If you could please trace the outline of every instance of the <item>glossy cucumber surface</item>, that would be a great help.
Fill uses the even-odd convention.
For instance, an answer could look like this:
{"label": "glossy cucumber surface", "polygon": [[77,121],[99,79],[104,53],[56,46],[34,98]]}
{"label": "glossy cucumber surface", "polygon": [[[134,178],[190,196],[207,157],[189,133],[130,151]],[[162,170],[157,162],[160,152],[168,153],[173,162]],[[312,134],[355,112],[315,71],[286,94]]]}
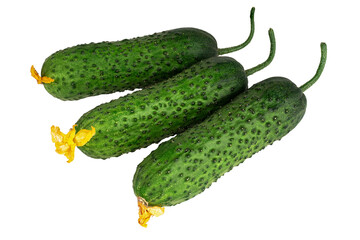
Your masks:
{"label": "glossy cucumber surface", "polygon": [[52,83],[44,84],[45,89],[53,96],[63,100],[74,100],[96,95],[138,88],[142,88],[170,77],[189,67],[198,61],[218,55],[217,42],[211,35],[204,31],[193,28],[181,28],[132,39],[112,42],[107,42],[84,44],[64,49],[53,54],[46,59],[42,67],[41,75],[55,80]]}
{"label": "glossy cucumber surface", "polygon": [[153,206],[157,207],[170,206],[183,202],[202,192],[223,175],[250,157],[275,141],[279,140],[295,128],[304,116],[307,104],[306,98],[303,92],[313,85],[319,78],[325,66],[327,55],[327,47],[325,43],[321,43],[321,60],[315,76],[299,88],[288,79],[283,77],[272,77],[254,85],[200,123],[179,134],[170,140],[163,143],[138,165],[133,181],[133,188],[136,195],[147,207]]}
{"label": "glossy cucumber surface", "polygon": [[162,144],[139,164],[133,180],[133,188],[136,195],[146,200],[149,206],[171,206],[185,201],[195,196],[203,191],[224,174],[257,152],[283,137],[297,125],[305,113],[306,99],[301,90],[290,81],[284,78],[271,78],[253,86],[217,111],[208,118],[202,122]]}
{"label": "glossy cucumber surface", "polygon": [[213,57],[200,62],[167,80],[112,101],[98,106],[83,115],[77,122],[76,130],[89,129],[93,126],[96,130],[95,136],[87,143],[79,149],[90,157],[103,159],[118,156],[124,153],[131,152],[158,142],[165,138],[181,132],[193,125],[203,120],[213,112],[237,95],[247,89],[248,81],[243,66],[231,57]]}

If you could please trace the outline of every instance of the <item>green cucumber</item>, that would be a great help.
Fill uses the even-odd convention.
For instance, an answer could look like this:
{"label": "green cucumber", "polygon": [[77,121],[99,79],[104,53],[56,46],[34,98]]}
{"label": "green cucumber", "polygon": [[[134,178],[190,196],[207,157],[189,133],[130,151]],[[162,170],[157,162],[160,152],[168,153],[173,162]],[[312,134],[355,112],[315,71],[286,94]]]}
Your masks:
{"label": "green cucumber", "polygon": [[125,96],[100,105],[86,113],[76,122],[76,130],[96,128],[96,133],[89,142],[79,148],[82,152],[91,157],[104,159],[114,157],[146,147],[163,139],[183,131],[190,126],[203,120],[213,112],[237,95],[247,89],[247,76],[266,67],[272,60],[275,53],[275,37],[271,28],[269,34],[271,45],[269,57],[264,63],[245,71],[242,65],[232,58],[228,57],[215,57],[203,60],[171,78],[167,80]]}
{"label": "green cucumber", "polygon": [[[326,61],[326,43],[321,43],[321,61],[315,76],[305,84],[299,88],[288,79],[281,77],[273,77],[258,83],[239,95],[205,120],[168,141],[163,143],[138,165],[133,181],[133,189],[139,200],[149,208],[171,206],[184,202],[202,192],[224,174],[250,157],[275,141],[279,140],[295,128],[304,115],[307,101],[303,92],[313,84],[320,77]],[[146,221],[138,221],[146,226]]]}
{"label": "green cucumber", "polygon": [[75,100],[97,95],[111,93],[126,90],[131,90],[148,86],[171,77],[194,64],[204,59],[236,51],[246,46],[252,39],[254,32],[254,8],[252,8],[250,13],[251,25],[251,30],[248,39],[243,43],[237,46],[221,49],[217,48],[217,43],[214,37],[210,34],[202,30],[194,28],[181,28],[132,39],[127,39],[120,41],[83,44],[68,48],[57,52],[48,57],[43,64],[41,71],[41,78],[37,73],[35,69],[32,69],[33,76],[38,79],[46,78],[54,81],[43,84],[46,90],[53,96],[62,100]]}

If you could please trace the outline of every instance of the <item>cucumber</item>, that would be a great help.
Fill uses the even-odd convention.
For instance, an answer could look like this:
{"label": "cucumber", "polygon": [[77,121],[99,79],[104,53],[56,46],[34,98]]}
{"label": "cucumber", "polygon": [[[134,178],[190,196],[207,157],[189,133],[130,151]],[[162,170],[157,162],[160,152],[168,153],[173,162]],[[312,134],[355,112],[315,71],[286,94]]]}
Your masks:
{"label": "cucumber", "polygon": [[168,141],[163,143],[139,164],[133,179],[133,187],[135,194],[138,198],[140,209],[140,216],[139,223],[145,226],[150,217],[152,212],[163,211],[163,207],[176,205],[192,198],[203,191],[224,174],[250,157],[275,141],[279,140],[295,128],[305,114],[307,100],[303,92],[311,86],[320,76],[324,68],[326,60],[326,44],[322,43],[321,48],[322,57],[316,74],[311,80],[299,88],[288,79],[281,77],[273,77],[258,83],[239,95],[205,120]]}
{"label": "cucumber", "polygon": [[218,49],[216,40],[212,35],[202,30],[194,28],[180,28],[133,39],[120,41],[83,44],[61,50],[48,57],[43,64],[40,77],[32,65],[31,72],[32,74],[45,88],[51,95],[62,100],[75,100],[97,95],[145,87],[168,78],[204,59],[236,51],[245,47],[252,39],[254,32],[254,7],[250,12],[251,28],[249,36],[245,42],[237,46],[228,48]]}
{"label": "cucumber", "polygon": [[237,95],[247,89],[247,76],[262,69],[271,63],[275,53],[275,37],[272,29],[269,29],[269,35],[271,46],[269,57],[265,62],[245,71],[242,65],[232,58],[228,57],[216,57],[205,59],[167,80],[103,104],[98,106],[84,114],[76,123],[76,132],[93,127],[97,132],[86,144],[77,147],[85,154],[90,157],[103,159],[114,157],[146,147],[163,139],[183,131],[190,126],[204,119],[217,109],[228,102]]}

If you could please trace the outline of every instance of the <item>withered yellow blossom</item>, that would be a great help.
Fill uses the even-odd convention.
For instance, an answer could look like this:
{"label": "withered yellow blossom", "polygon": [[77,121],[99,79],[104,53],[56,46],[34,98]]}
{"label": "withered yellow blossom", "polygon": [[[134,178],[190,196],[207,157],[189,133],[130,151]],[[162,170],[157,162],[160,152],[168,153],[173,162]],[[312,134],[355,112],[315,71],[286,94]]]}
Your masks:
{"label": "withered yellow blossom", "polygon": [[147,227],[147,223],[150,219],[151,216],[155,216],[157,217],[163,214],[165,209],[162,207],[155,206],[149,207],[147,203],[143,198],[139,197],[138,196],[139,215],[138,223],[142,226],[145,227]]}
{"label": "withered yellow blossom", "polygon": [[74,154],[76,145],[77,146],[82,146],[86,144],[95,134],[95,128],[91,126],[91,130],[82,129],[76,133],[75,128],[76,125],[73,125],[73,126],[67,134],[65,134],[61,132],[59,127],[53,126],[51,128],[51,132],[52,140],[55,144],[56,149],[55,151],[60,154],[62,154],[66,156],[68,160],[67,162],[69,163],[74,160]]}
{"label": "withered yellow blossom", "polygon": [[31,72],[32,77],[34,77],[37,81],[38,84],[46,83],[50,83],[54,81],[54,79],[45,76],[41,77],[35,69],[33,65],[31,67],[30,73]]}

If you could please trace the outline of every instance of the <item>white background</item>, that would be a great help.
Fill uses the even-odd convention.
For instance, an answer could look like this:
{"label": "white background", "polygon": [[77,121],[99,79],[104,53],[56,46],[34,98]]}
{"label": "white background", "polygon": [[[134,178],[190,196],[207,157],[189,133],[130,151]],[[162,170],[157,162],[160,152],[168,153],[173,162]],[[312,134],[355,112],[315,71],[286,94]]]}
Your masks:
{"label": "white background", "polygon": [[[1,143],[0,172],[0,240],[29,239],[103,240],[124,239],[287,239],[360,239],[360,215],[359,96],[360,83],[359,70],[360,43],[359,28],[360,18],[356,0],[330,1],[321,0],[285,1],[186,1],[66,1],[15,1],[2,1],[0,8],[1,35],[0,40],[1,78],[0,139]],[[217,39],[219,47],[233,46],[243,41],[249,33],[249,13],[252,6],[257,7],[255,12],[256,30],[252,43],[243,50],[229,55],[249,68],[263,61],[268,56],[269,44],[267,31],[270,26],[274,29],[277,41],[277,51],[273,63],[266,69],[249,77],[249,86],[270,76],[284,76],[292,80],[299,86],[312,77],[318,65],[320,54],[320,41],[328,44],[328,62],[320,80],[307,91],[308,107],[302,122],[286,137],[270,146],[227,174],[205,192],[190,200],[174,207],[167,207],[163,216],[151,219],[147,229],[137,225],[138,211],[136,199],[132,189],[132,178],[136,167],[157,145],[105,161],[89,158],[77,150],[74,162],[68,165],[64,156],[56,154],[50,136],[50,125],[56,125],[66,132],[83,113],[102,103],[130,92],[93,97],[73,102],[64,102],[50,96],[30,75],[30,67],[33,63],[39,72],[46,57],[58,50],[82,43],[119,40],[180,27],[195,27],[208,31]]]}

